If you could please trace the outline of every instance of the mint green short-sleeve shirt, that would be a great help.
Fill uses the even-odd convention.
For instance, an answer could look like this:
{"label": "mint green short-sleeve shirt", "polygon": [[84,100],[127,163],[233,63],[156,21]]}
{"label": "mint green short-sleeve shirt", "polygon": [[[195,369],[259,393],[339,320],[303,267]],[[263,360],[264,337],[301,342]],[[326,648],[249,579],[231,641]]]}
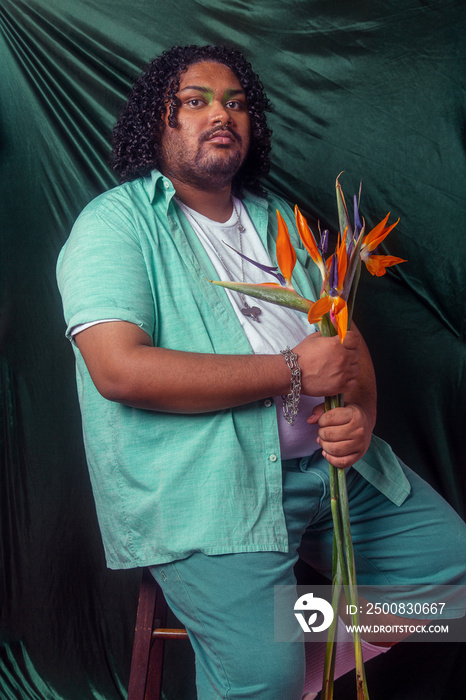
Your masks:
{"label": "mint green short-sleeve shirt", "polygon": [[[78,393],[81,407],[86,454],[108,566],[115,569],[153,565],[187,557],[194,552],[209,554],[260,551],[287,551],[288,541],[282,505],[282,482],[279,438],[274,403],[259,401],[236,408],[205,414],[172,414],[133,408],[104,399],[97,391],[75,344]],[[197,236],[172,201],[174,189],[170,181],[155,170],[151,175],[116,187],[93,200],[79,216],[58,260],[58,281],[63,301],[69,339],[74,326],[98,320],[115,318],[137,324],[151,337],[156,346],[202,353],[245,354],[253,352],[224,290],[206,281],[215,278],[214,270]],[[308,298],[316,298],[314,286],[305,267],[307,256],[294,232],[294,216],[285,202],[269,194],[266,199],[247,195],[243,201],[271,259],[275,261],[276,207],[284,214],[299,255],[293,280],[298,291]],[[367,479],[397,503],[409,493],[402,470],[389,447],[377,439],[375,447],[356,467]]]}

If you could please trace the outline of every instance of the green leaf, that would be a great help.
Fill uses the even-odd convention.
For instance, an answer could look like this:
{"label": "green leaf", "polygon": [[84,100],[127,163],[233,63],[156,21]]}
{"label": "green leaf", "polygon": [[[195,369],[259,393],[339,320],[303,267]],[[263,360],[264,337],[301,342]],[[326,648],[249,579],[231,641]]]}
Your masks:
{"label": "green leaf", "polygon": [[347,231],[346,236],[346,241],[349,242],[353,237],[353,232],[347,208],[342,188],[339,182],[339,178],[342,173],[336,178],[336,191],[340,233],[342,237],[345,235],[345,230]]}
{"label": "green leaf", "polygon": [[296,292],[281,286],[272,284],[268,285],[244,283],[239,282],[217,281],[209,280],[214,284],[225,288],[275,304],[287,307],[307,314],[313,303]]}

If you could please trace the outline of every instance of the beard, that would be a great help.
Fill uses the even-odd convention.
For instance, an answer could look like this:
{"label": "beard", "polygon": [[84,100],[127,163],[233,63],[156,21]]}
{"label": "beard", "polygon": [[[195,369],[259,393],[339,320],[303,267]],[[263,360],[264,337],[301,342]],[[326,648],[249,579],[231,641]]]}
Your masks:
{"label": "beard", "polygon": [[216,145],[209,148],[208,141],[213,132],[209,132],[201,137],[197,149],[193,152],[187,149],[185,142],[173,134],[174,138],[167,139],[162,144],[161,172],[169,178],[178,180],[197,189],[213,191],[222,189],[231,184],[234,177],[240,169],[246,157],[242,147],[242,138],[237,134],[232,132],[238,147]]}
{"label": "beard", "polygon": [[183,181],[197,188],[212,190],[221,189],[230,184],[236,174],[242,165],[243,159],[240,153],[237,151],[233,154],[220,154],[214,153],[199,159],[195,162],[190,164],[185,164],[182,173]]}

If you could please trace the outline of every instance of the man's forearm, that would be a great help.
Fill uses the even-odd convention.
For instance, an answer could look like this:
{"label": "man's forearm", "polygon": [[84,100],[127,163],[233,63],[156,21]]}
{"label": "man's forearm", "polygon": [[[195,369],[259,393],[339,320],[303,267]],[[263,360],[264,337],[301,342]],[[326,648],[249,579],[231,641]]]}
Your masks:
{"label": "man's forearm", "polygon": [[109,400],[140,408],[171,412],[194,413],[219,410],[243,404],[289,390],[290,373],[283,357],[275,355],[217,355],[187,352],[154,347],[148,336],[140,329],[132,324],[121,322],[100,324],[78,334],[75,339],[98,391]]}
{"label": "man's forearm", "polygon": [[[289,393],[291,374],[282,355],[223,355],[196,353],[154,347],[148,335],[135,325],[123,322],[109,322],[89,328],[76,335],[75,339],[98,391],[107,399],[136,407],[171,412],[193,413],[220,410],[244,404],[270,396]],[[345,391],[356,383],[359,370],[359,342],[352,334],[348,338],[347,346],[341,347],[337,338],[329,339],[314,333],[296,347],[302,372],[302,393],[317,396]]]}
{"label": "man's forearm", "polygon": [[127,365],[127,379],[112,382],[107,398],[141,408],[180,413],[195,413],[222,410],[289,391],[290,381],[290,372],[283,357],[275,355],[250,355],[238,356],[203,354],[169,350],[162,348],[146,347],[135,350]]}

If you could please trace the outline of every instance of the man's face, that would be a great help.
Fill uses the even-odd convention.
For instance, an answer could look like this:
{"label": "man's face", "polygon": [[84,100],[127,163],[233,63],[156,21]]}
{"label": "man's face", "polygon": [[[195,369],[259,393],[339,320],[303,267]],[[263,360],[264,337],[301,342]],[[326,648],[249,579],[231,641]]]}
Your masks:
{"label": "man's face", "polygon": [[220,63],[205,61],[191,65],[181,76],[177,96],[181,103],[177,113],[178,124],[176,128],[168,126],[168,114],[165,115],[165,124],[161,140],[162,163],[159,169],[177,185],[176,181],[191,185],[196,189],[219,190],[228,185],[243,163],[248,151],[250,139],[250,121],[245,94],[237,77],[228,67]]}

